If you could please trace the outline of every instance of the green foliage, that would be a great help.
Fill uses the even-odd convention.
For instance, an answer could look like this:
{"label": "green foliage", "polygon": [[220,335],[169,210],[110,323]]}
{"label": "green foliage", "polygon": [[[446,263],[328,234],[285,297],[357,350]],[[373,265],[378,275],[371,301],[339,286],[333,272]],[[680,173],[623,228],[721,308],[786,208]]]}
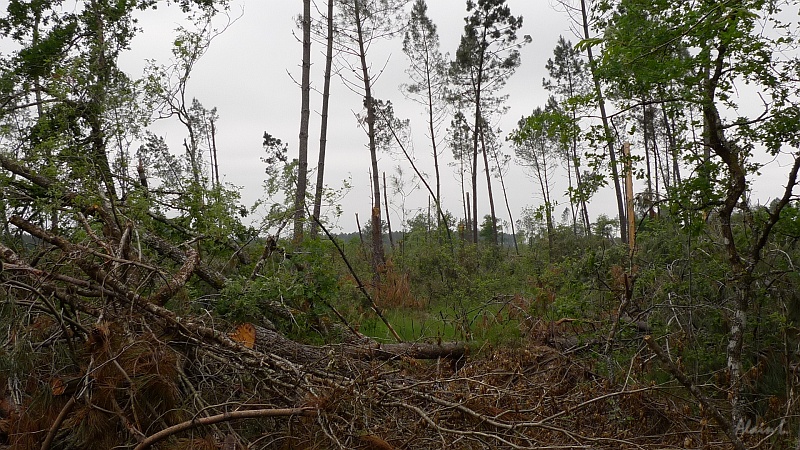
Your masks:
{"label": "green foliage", "polygon": [[276,324],[295,337],[325,332],[319,329],[321,317],[332,314],[327,305],[339,303],[341,270],[330,242],[309,239],[303,241],[302,247],[294,249],[290,256],[279,247],[268,258],[261,272],[252,279],[243,277],[230,279],[214,304],[216,312],[232,322],[245,322],[262,323],[264,318]]}

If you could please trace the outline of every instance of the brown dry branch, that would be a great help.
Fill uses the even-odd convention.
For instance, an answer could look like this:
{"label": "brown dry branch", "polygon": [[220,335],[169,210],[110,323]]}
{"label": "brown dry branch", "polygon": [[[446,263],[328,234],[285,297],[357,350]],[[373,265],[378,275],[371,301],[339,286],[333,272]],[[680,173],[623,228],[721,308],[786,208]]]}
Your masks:
{"label": "brown dry branch", "polygon": [[[141,238],[147,245],[151,247],[161,255],[165,256],[180,264],[185,264],[190,258],[184,251],[162,238],[149,233],[144,233]],[[211,286],[216,289],[222,289],[227,281],[226,277],[217,271],[200,262],[195,268],[195,272],[200,278]]]}
{"label": "brown dry branch", "polygon": [[50,447],[57,433],[64,421],[75,405],[77,400],[75,396],[72,396],[63,408],[51,426],[43,443],[42,442],[41,450],[49,450]]}
{"label": "brown dry branch", "polygon": [[214,424],[227,421],[242,419],[287,416],[311,416],[315,413],[313,408],[289,408],[287,409],[272,409],[244,410],[228,412],[208,417],[196,418],[183,422],[162,430],[144,439],[134,450],[145,450],[150,448],[154,444],[167,438],[177,433],[201,426]]}

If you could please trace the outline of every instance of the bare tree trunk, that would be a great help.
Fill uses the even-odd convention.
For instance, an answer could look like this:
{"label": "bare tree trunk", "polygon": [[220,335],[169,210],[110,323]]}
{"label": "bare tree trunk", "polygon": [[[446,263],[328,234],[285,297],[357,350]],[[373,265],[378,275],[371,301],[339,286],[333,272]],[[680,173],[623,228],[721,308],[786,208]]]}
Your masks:
{"label": "bare tree trunk", "polygon": [[552,205],[550,197],[550,190],[548,169],[547,160],[547,156],[544,150],[544,144],[540,144],[542,147],[539,152],[533,152],[533,157],[537,160],[533,166],[535,171],[535,177],[539,184],[541,194],[544,201],[546,226],[547,230],[548,250],[548,258],[552,258],[553,248],[553,235],[554,229],[551,210],[552,210]]}
{"label": "bare tree trunk", "polygon": [[[471,180],[472,182],[472,215],[474,220],[472,222],[472,235],[473,243],[477,244],[478,238],[477,201],[477,194],[478,150],[478,125],[479,127],[478,119],[476,119],[475,127],[473,131],[473,151]],[[480,112],[480,107],[478,103],[476,106],[476,117]]]}
{"label": "bare tree trunk", "polygon": [[[614,148],[614,143],[605,106],[605,100],[598,76],[596,75],[594,58],[591,45],[586,47],[589,64],[599,107],[610,160],[610,164],[616,197],[619,217],[620,231],[620,235],[623,242],[627,242],[627,224],[625,221],[625,210],[619,176],[617,167],[616,154]],[[586,0],[581,0],[582,25],[585,39],[590,39],[589,31],[588,14]]]}
{"label": "bare tree trunk", "polygon": [[475,90],[475,114],[473,132],[472,171],[472,215],[474,220],[472,224],[473,236],[473,243],[478,244],[478,229],[479,227],[477,213],[477,183],[478,161],[479,133],[481,128],[482,117],[481,106],[481,94],[483,67],[483,53],[481,53],[481,60],[478,65],[478,69],[477,73],[478,79],[474,82]]}
{"label": "bare tree trunk", "polygon": [[[460,181],[462,197],[462,201],[464,208],[465,227],[467,230],[471,230],[469,208],[469,194],[465,188],[464,177],[464,170],[463,151],[462,156],[460,160]],[[460,239],[464,239],[464,235],[462,234]]]}
{"label": "bare tree trunk", "polygon": [[508,199],[507,190],[504,181],[502,170],[500,166],[499,160],[496,153],[494,153],[497,168],[505,203],[509,217],[515,251],[516,254],[519,255],[519,251],[515,228],[513,217],[510,207]]}
{"label": "bare tree trunk", "polygon": [[652,176],[651,169],[650,150],[648,137],[648,116],[647,107],[644,103],[644,100],[642,100],[643,105],[642,107],[643,139],[644,153],[645,151],[646,169],[647,185],[648,195],[653,195]]}
{"label": "bare tree trunk", "polygon": [[[577,237],[578,234],[577,229],[577,224],[578,206],[571,197],[569,200],[570,206],[570,212],[572,223],[573,234]],[[569,191],[573,191],[575,187],[573,183],[572,170],[572,163],[570,154],[569,149],[566,149],[566,156],[565,160],[567,165],[568,185]]]}
{"label": "bare tree trunk", "polygon": [[[321,207],[324,185],[324,171],[327,137],[328,114],[330,93],[330,84],[333,54],[333,26],[334,0],[328,0],[326,59],[323,90],[320,132],[319,158],[317,168],[317,175],[313,211],[313,216],[319,220],[321,213]],[[314,237],[318,236],[319,228],[315,220],[311,226],[311,235]]]}
{"label": "bare tree trunk", "polygon": [[[662,107],[662,111],[665,134],[664,148],[663,157],[660,153],[656,153],[659,160],[659,167],[662,181],[656,184],[657,194],[659,191],[659,185],[663,186],[665,192],[668,191],[672,184],[671,161],[671,157],[674,147],[674,141],[666,113]],[[656,180],[659,180],[657,176]]]}
{"label": "bare tree trunk", "polygon": [[373,202],[371,218],[372,263],[374,274],[374,281],[380,281],[380,273],[385,263],[385,258],[382,239],[382,226],[379,172],[378,172],[375,121],[375,106],[371,88],[372,83],[366,58],[365,38],[362,30],[361,13],[361,5],[357,0],[354,4],[354,15],[362,74],[364,86],[364,101],[367,112],[366,122],[367,122],[373,191]]}
{"label": "bare tree trunk", "polygon": [[[591,236],[591,225],[586,204],[586,200],[584,196],[584,188],[580,171],[580,160],[577,151],[577,136],[574,132],[572,138],[571,154],[577,187],[580,197],[579,201],[580,213],[585,230],[586,236]],[[573,121],[577,121],[577,114],[574,108],[572,112],[573,116]]]}
{"label": "bare tree trunk", "polygon": [[220,182],[218,160],[217,156],[216,135],[215,122],[213,119],[210,121],[211,135],[211,148],[213,161],[212,162],[214,178],[216,181],[216,187],[220,187]]}
{"label": "bare tree trunk", "polygon": [[303,30],[302,55],[301,102],[301,116],[299,138],[298,168],[294,207],[294,223],[293,238],[295,242],[301,241],[303,237],[305,210],[305,200],[307,188],[308,162],[309,123],[310,115],[310,93],[311,39],[311,0],[303,0],[303,6],[302,29]]}
{"label": "bare tree trunk", "polygon": [[470,204],[470,194],[468,191],[466,194],[466,216],[467,224],[466,222],[467,228],[468,230],[472,230],[472,225],[473,221]]}
{"label": "bare tree trunk", "polygon": [[355,218],[358,230],[359,237],[360,241],[360,243],[363,247],[364,241],[362,230],[359,219],[358,213],[355,213]]}
{"label": "bare tree trunk", "polygon": [[547,228],[548,250],[548,258],[552,260],[552,256],[554,247],[554,226],[552,214],[552,210],[553,208],[550,195],[549,172],[547,166],[546,155],[542,152],[542,160],[541,167],[543,167],[543,177],[540,181],[545,202],[545,215]]}
{"label": "bare tree trunk", "polygon": [[[436,196],[434,200],[438,210],[441,210],[441,184],[438,155],[438,149],[436,136],[434,112],[434,101],[432,89],[432,83],[430,70],[426,72],[427,80],[428,108],[428,121],[434,164],[436,183]],[[437,213],[437,228],[441,228],[442,224],[441,219]]]}
{"label": "bare tree trunk", "polygon": [[628,226],[628,243],[631,260],[631,265],[635,247],[635,220],[636,222],[634,203],[633,180],[633,171],[630,150],[630,142],[625,142],[623,146],[623,153],[625,160],[624,164],[625,170],[626,196],[626,207]]}
{"label": "bare tree trunk", "polygon": [[[675,134],[675,125],[673,117],[668,118],[667,115],[666,110],[662,110],[664,115],[665,127],[669,141],[669,156],[668,160],[672,160],[672,184],[677,186],[681,181],[680,171],[678,159],[678,152]],[[664,186],[668,188],[668,185]]]}
{"label": "bare tree trunk", "polygon": [[485,142],[485,136],[484,131],[485,125],[482,120],[478,133],[480,133],[481,145],[487,183],[487,190],[489,199],[492,228],[492,241],[493,245],[497,245],[498,243],[497,218],[495,210],[492,187],[490,169],[489,170],[487,150]]}
{"label": "bare tree trunk", "polygon": [[383,171],[383,188],[385,209],[386,213],[387,229],[389,236],[390,246],[393,251],[395,247],[392,232],[390,217],[389,205],[387,192],[386,181],[386,175]]}

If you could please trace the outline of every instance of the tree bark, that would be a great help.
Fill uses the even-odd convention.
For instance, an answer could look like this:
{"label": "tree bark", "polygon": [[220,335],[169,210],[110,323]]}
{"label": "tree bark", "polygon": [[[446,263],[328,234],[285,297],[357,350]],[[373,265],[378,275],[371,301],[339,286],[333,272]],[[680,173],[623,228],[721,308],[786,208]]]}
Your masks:
{"label": "tree bark", "polygon": [[[327,138],[328,113],[329,107],[330,87],[333,53],[333,36],[334,28],[333,24],[334,4],[334,0],[328,0],[326,59],[322,100],[319,153],[318,159],[316,184],[313,211],[313,215],[316,219],[320,219],[322,198],[324,190],[324,172]],[[315,220],[312,222],[310,235],[315,238],[318,234],[319,228]]]}
{"label": "tree bark", "polygon": [[389,203],[388,199],[386,183],[386,175],[383,171],[383,188],[384,200],[385,206],[388,236],[389,236],[390,247],[393,251],[395,247],[392,232],[390,217]]}
{"label": "tree bark", "polygon": [[730,382],[730,398],[732,409],[732,423],[737,424],[742,418],[744,413],[741,396],[742,358],[742,351],[752,279],[751,275],[753,265],[745,264],[735,240],[732,222],[733,213],[747,187],[746,174],[738,151],[725,139],[720,114],[714,102],[717,87],[724,72],[723,67],[727,53],[727,46],[723,44],[717,48],[718,54],[714,61],[714,71],[704,81],[704,101],[702,106],[705,128],[704,139],[708,144],[708,151],[713,153],[722,160],[728,172],[727,191],[722,205],[718,211],[722,236],[733,278],[734,300],[733,316],[730,327],[727,349],[727,365]]}
{"label": "tree bark", "polygon": [[[627,224],[625,220],[625,209],[617,166],[616,155],[614,148],[614,143],[605,106],[605,100],[598,76],[596,75],[594,58],[591,45],[587,45],[587,53],[590,70],[592,77],[599,107],[610,160],[610,166],[615,190],[620,228],[620,234],[622,242],[627,242]],[[590,39],[587,7],[586,0],[581,0],[582,25],[584,33],[584,39]]]}
{"label": "tree bark", "polygon": [[294,207],[294,223],[293,238],[295,242],[301,241],[303,237],[305,210],[305,200],[307,188],[308,162],[309,123],[310,115],[310,93],[311,39],[311,0],[303,0],[303,7],[302,30],[303,31],[302,54],[301,104],[301,114],[299,140],[298,168]]}
{"label": "tree bark", "polygon": [[[178,263],[185,265],[190,258],[185,252],[163,239],[150,233],[146,233],[142,235],[142,240],[161,255],[169,258]],[[194,273],[211,286],[219,290],[224,287],[227,280],[223,275],[198,261],[194,269]]]}
{"label": "tree bark", "polygon": [[378,167],[375,122],[375,106],[371,88],[372,83],[366,58],[366,51],[365,38],[362,27],[362,16],[361,5],[360,1],[354,1],[353,5],[359,56],[364,86],[364,105],[367,111],[366,124],[367,122],[373,190],[373,202],[371,216],[372,263],[374,275],[374,282],[380,282],[380,273],[385,263],[385,257],[382,238],[381,202],[379,174]]}
{"label": "tree bark", "polygon": [[498,243],[497,219],[494,202],[490,171],[488,161],[488,153],[485,142],[485,136],[484,132],[485,124],[483,120],[479,129],[485,172],[487,183],[487,190],[489,199],[491,219],[491,225],[493,245],[497,245]]}
{"label": "tree bark", "polygon": [[456,360],[466,357],[469,348],[463,343],[456,342],[433,344],[413,342],[386,344],[377,342],[364,336],[355,336],[345,330],[347,342],[340,344],[334,344],[323,346],[317,346],[302,344],[287,338],[276,331],[255,325],[256,332],[255,349],[262,352],[271,353],[296,363],[326,367],[331,360],[339,360],[343,357],[361,361],[370,361],[377,360],[384,361],[402,358],[421,359],[430,359],[447,358]]}

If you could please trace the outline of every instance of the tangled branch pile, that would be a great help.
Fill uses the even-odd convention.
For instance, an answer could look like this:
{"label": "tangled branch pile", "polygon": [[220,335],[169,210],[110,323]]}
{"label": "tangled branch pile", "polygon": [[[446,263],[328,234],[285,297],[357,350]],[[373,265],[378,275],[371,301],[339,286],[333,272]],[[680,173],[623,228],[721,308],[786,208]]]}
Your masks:
{"label": "tangled branch pile", "polygon": [[[713,447],[720,436],[706,420],[693,421],[688,402],[664,395],[654,386],[615,386],[586,366],[550,347],[533,345],[526,349],[485,350],[468,360],[464,345],[411,343],[382,345],[351,330],[339,342],[322,346],[297,343],[268,327],[250,324],[235,329],[194,304],[186,284],[192,281],[210,292],[223,288],[227,278],[203,260],[197,240],[177,245],[130,219],[124,206],[103,202],[85,205],[78,195],[61,194],[62,213],[81,225],[67,232],[44,228],[19,214],[8,218],[22,239],[0,245],[6,334],[2,351],[0,434],[2,442],[18,449],[149,448],[373,448],[638,448],[695,443]],[[46,190],[52,186],[47,178],[33,174],[15,162],[0,156],[3,167],[19,176],[19,186]]]}

